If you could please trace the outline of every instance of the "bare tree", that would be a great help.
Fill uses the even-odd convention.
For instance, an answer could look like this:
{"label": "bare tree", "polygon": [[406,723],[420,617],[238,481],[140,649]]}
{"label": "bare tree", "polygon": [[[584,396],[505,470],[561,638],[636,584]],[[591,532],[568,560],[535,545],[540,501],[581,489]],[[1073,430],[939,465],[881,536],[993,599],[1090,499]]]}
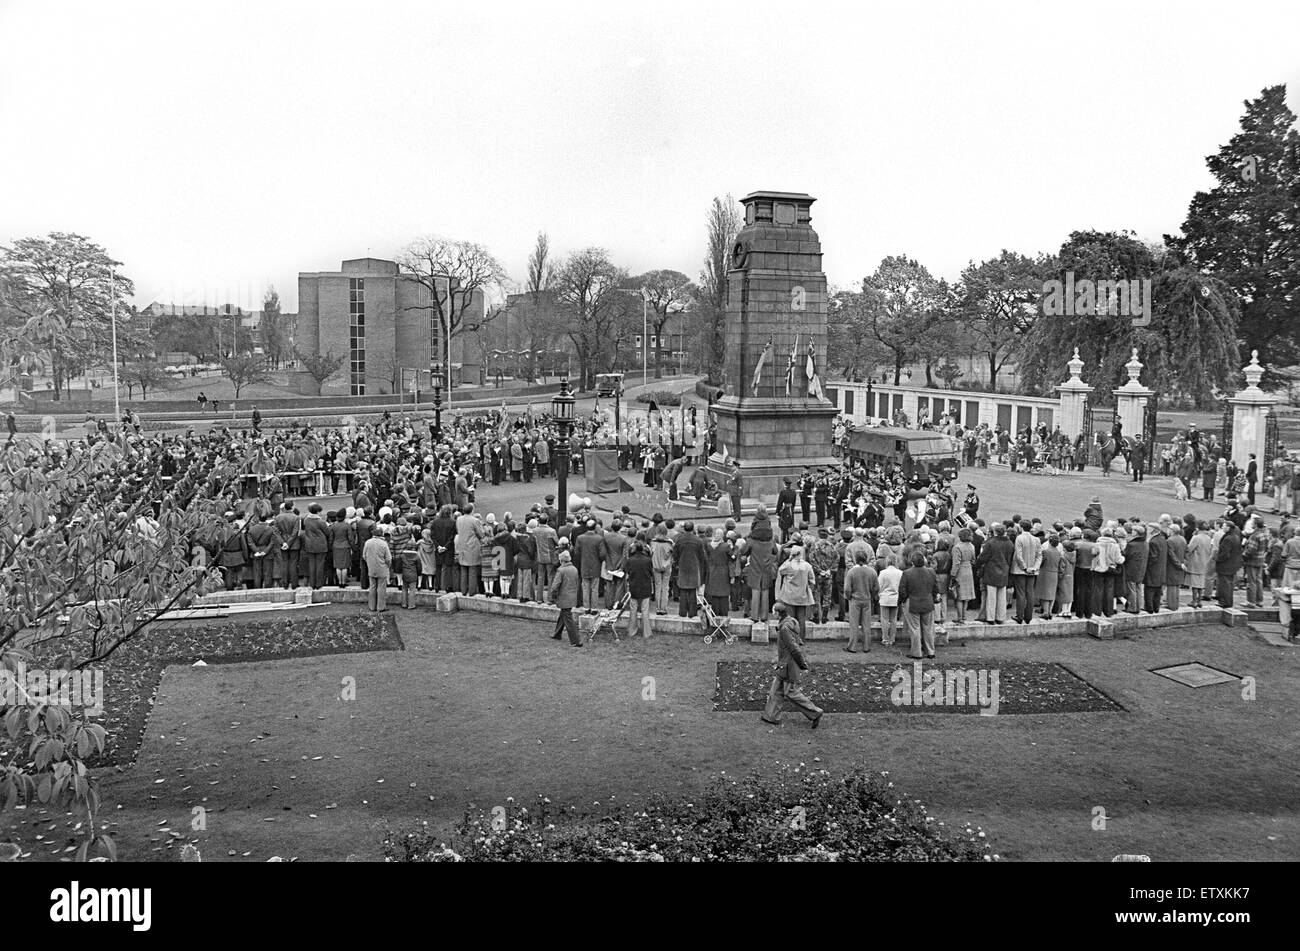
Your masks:
{"label": "bare tree", "polygon": [[701,317],[708,323],[709,361],[707,382],[713,385],[721,385],[725,351],[725,324],[727,297],[727,272],[730,253],[742,221],[739,209],[733,197],[729,194],[724,198],[715,197],[709,210],[707,253],[700,279]]}
{"label": "bare tree", "polygon": [[539,231],[533,251],[529,255],[526,291],[531,308],[524,330],[528,345],[529,355],[527,370],[527,377],[530,382],[536,380],[538,352],[544,347],[548,348],[563,331],[562,324],[557,318],[553,290],[556,274],[556,268],[551,256],[548,234]]}
{"label": "bare tree", "polygon": [[623,288],[628,280],[626,272],[611,263],[605,250],[600,248],[590,248],[571,254],[555,277],[556,301],[565,311],[567,333],[574,345],[578,356],[582,389],[592,388],[597,369],[605,355],[613,353],[617,337],[616,329],[628,315],[631,298]]}
{"label": "bare tree", "polygon": [[[650,321],[657,342],[655,347],[654,364],[656,380],[662,376],[663,331],[669,320],[683,311],[695,300],[699,290],[684,273],[671,270],[653,270],[633,280],[641,288],[653,314]],[[642,343],[649,347],[649,340]]]}
{"label": "bare tree", "polygon": [[429,291],[430,304],[407,309],[429,310],[431,314],[431,352],[435,337],[433,319],[441,329],[446,353],[435,355],[450,368],[451,363],[450,340],[461,331],[476,333],[505,310],[502,306],[485,307],[481,319],[473,314],[472,305],[476,294],[485,300],[501,289],[507,273],[493,254],[480,244],[431,236],[416,239],[398,255],[398,264],[402,271]]}
{"label": "bare tree", "polygon": [[324,383],[339,371],[347,360],[347,354],[336,355],[332,350],[322,354],[306,353],[295,351],[295,357],[314,381],[316,386],[316,395],[320,395]]}

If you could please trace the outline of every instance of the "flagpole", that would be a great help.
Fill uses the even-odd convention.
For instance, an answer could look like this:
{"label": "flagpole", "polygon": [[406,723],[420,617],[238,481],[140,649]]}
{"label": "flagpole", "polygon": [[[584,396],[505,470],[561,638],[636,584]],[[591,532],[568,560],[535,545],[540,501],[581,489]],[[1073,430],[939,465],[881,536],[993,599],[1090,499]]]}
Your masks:
{"label": "flagpole", "polygon": [[122,419],[120,404],[120,393],[118,371],[118,353],[116,311],[115,276],[114,268],[110,267],[111,326],[112,332],[113,371],[115,414],[118,426],[121,427]]}

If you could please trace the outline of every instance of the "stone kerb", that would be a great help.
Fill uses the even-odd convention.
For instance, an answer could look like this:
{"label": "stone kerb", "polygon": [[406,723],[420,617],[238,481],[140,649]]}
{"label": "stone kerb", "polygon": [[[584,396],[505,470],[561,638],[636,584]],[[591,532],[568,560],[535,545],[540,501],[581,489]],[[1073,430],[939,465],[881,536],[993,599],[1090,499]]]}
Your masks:
{"label": "stone kerb", "polygon": [[[1107,618],[1036,620],[1026,625],[1010,623],[995,626],[978,623],[944,625],[949,641],[1018,639],[1044,637],[1091,636],[1100,639],[1123,638],[1136,631],[1214,623],[1238,627],[1245,626],[1250,618],[1246,610],[1208,605],[1197,609],[1185,606],[1174,612],[1163,608],[1158,614],[1117,613]],[[537,603],[522,603],[479,595],[439,594],[423,591],[415,593],[414,605],[441,613],[469,611],[554,625],[558,612],[554,606]],[[298,591],[282,589],[259,589],[216,592],[196,599],[195,607],[261,603],[282,604],[294,601]],[[706,630],[702,619],[670,615],[651,617],[651,633],[702,637]],[[729,618],[728,629],[734,636],[760,644],[775,637],[775,624],[755,624],[746,618]],[[312,591],[312,603],[366,604],[368,591],[358,588],[323,588]],[[807,641],[848,641],[849,624],[834,621],[824,624],[807,624]],[[580,629],[590,630],[598,616],[579,613]],[[394,588],[387,594],[390,611],[400,605],[400,593]],[[878,642],[881,628],[878,620],[871,625],[873,643]],[[619,621],[620,634],[628,622],[626,611]],[[900,623],[897,636],[906,639],[906,632]]]}

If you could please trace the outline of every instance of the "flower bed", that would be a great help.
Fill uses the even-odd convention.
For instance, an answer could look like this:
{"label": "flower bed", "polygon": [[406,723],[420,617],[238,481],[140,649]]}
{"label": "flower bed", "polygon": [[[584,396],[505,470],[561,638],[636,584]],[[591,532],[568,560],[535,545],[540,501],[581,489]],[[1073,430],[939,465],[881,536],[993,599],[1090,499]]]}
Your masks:
{"label": "flower bed", "polygon": [[[104,753],[86,759],[90,766],[126,765],[135,759],[164,668],[173,664],[191,664],[199,660],[212,664],[273,660],[329,654],[404,649],[392,615],[350,614],[306,619],[300,617],[248,623],[158,625],[113,653],[98,669],[103,669],[104,715],[94,720],[104,726],[108,735]],[[35,651],[28,667],[63,666],[59,658],[71,652],[75,656],[89,653],[88,646],[70,642],[74,639],[58,639]],[[9,737],[0,730],[0,759],[7,758]]]}
{"label": "flower bed", "polygon": [[[975,714],[987,709],[1000,715],[1046,713],[1121,712],[1124,708],[1060,664],[1037,662],[1005,663],[983,659],[962,664],[928,662],[922,665],[923,678],[928,671],[938,672],[935,694],[924,696],[927,680],[918,688],[912,663],[817,662],[802,678],[801,687],[826,713],[936,713]],[[717,712],[760,711],[764,708],[773,675],[773,664],[757,661],[718,661],[713,709]],[[983,687],[985,703],[980,704],[980,690],[971,690],[964,702],[954,703],[956,691],[947,689],[947,671],[976,673],[975,682]],[[990,706],[993,672],[997,671],[997,701]]]}
{"label": "flower bed", "polygon": [[738,779],[721,776],[694,800],[661,796],[639,809],[625,807],[587,812],[573,806],[561,807],[542,796],[531,808],[512,803],[483,810],[471,806],[450,843],[430,834],[426,824],[404,834],[388,829],[383,843],[388,862],[513,861],[975,861],[996,859],[983,831],[968,825],[957,831],[926,814],[923,804],[900,794],[886,776],[858,768],[842,776],[800,765],[782,765]]}

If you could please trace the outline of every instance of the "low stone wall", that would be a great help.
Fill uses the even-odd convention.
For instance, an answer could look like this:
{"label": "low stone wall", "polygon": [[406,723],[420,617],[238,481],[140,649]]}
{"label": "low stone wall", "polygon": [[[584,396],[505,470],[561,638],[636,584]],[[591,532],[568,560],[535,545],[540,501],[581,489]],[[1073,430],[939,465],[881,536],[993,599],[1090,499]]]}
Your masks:
{"label": "low stone wall", "polygon": [[[1118,613],[1108,618],[1036,620],[1026,625],[1009,622],[999,625],[947,623],[946,632],[948,640],[992,640],[1076,636],[1091,636],[1098,639],[1124,638],[1139,630],[1220,623],[1229,626],[1245,626],[1249,618],[1245,610],[1224,609],[1216,605],[1197,608],[1185,606],[1176,611],[1162,610],[1157,614],[1136,614]],[[549,605],[491,598],[484,595],[442,594],[424,591],[414,593],[415,605],[442,613],[469,611],[554,625],[559,610]],[[261,602],[340,603],[365,604],[368,592],[359,588],[290,589],[240,590],[214,593],[197,599],[197,607]],[[652,633],[702,637],[707,630],[701,617],[691,618],[669,615],[651,617]],[[743,618],[730,618],[727,626],[733,636],[758,643],[768,642],[775,628]],[[818,641],[848,640],[849,626],[846,622],[807,625],[807,639]],[[578,614],[580,631],[593,631],[598,615]],[[388,601],[390,607],[401,602],[399,593],[390,589]],[[871,626],[874,632],[881,631],[878,621]],[[907,637],[900,623],[898,637]],[[627,620],[626,613],[619,624],[621,630]]]}

